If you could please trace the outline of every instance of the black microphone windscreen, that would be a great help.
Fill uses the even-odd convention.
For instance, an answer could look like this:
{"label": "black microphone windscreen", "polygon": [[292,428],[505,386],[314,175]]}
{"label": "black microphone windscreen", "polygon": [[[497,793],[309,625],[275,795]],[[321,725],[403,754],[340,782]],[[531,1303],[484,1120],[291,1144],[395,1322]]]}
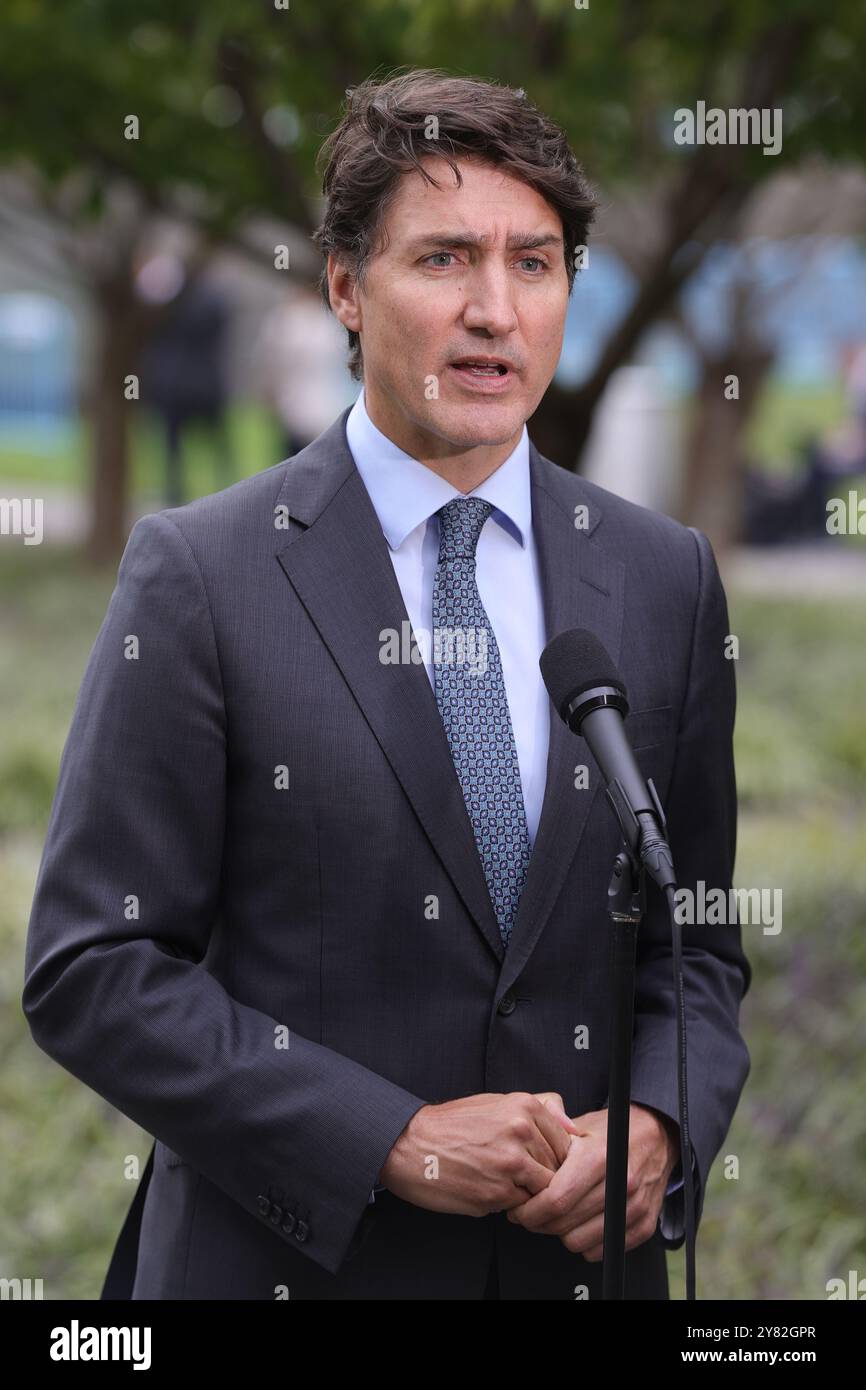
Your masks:
{"label": "black microphone windscreen", "polygon": [[626,689],[614,663],[603,645],[591,631],[579,629],[572,629],[560,633],[548,643],[541,655],[539,664],[546,687],[555,708],[562,718],[566,718],[569,704],[582,692],[600,686],[612,686],[626,696]]}

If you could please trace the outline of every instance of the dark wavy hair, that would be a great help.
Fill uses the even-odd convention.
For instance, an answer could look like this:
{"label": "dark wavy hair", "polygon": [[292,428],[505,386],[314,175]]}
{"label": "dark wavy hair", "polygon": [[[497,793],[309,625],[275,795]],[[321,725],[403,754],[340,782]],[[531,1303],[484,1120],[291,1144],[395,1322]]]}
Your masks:
{"label": "dark wavy hair", "polygon": [[[598,203],[563,131],[533,105],[523,92],[484,79],[449,75],[441,70],[412,68],[407,71],[396,70],[381,79],[370,78],[347,90],[341,122],[323,143],[316,164],[325,165],[322,186],[327,201],[323,219],[312,238],[325,260],[318,287],[328,309],[327,258],[333,252],[363,290],[367,263],[379,248],[387,209],[394,200],[403,174],[415,169],[436,188],[441,186],[421,163],[432,154],[445,158],[461,186],[463,180],[454,158],[472,154],[503,168],[536,190],[560,216],[563,226],[563,250],[570,294],[575,276],[574,249],[585,245]],[[347,329],[349,344],[348,366],[353,379],[363,380],[363,363],[359,333]],[[426,138],[432,116],[438,121],[438,139]]]}

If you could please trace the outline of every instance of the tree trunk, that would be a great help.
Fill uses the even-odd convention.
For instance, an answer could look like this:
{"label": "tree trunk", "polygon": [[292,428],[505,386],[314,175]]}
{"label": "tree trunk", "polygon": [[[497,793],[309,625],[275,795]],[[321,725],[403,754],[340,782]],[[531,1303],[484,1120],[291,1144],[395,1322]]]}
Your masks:
{"label": "tree trunk", "polygon": [[[590,377],[576,390],[566,391],[552,383],[532,419],[532,439],[541,453],[572,471],[579,471],[580,456],[587,441],[595,409],[615,369],[634,359],[634,353],[647,330],[664,316],[702,260],[709,245],[725,234],[752,188],[738,146],[703,146],[690,158],[669,191],[662,210],[666,235],[642,270],[635,298],[602,347]],[[739,105],[747,109],[778,106],[791,71],[808,44],[818,22],[812,13],[771,23],[747,59]]]}
{"label": "tree trunk", "polygon": [[[775,357],[768,348],[753,345],[705,360],[702,379],[695,401],[693,418],[687,436],[682,521],[705,532],[718,555],[737,542],[742,535],[745,460],[742,440],[760,391]],[[726,399],[725,379],[733,374],[739,379],[739,399]]]}
{"label": "tree trunk", "polygon": [[116,566],[125,546],[128,535],[127,505],[129,488],[130,425],[138,408],[138,400],[125,398],[125,378],[136,371],[147,316],[135,295],[131,265],[126,274],[116,275],[98,285],[94,299],[98,315],[95,369],[89,409],[91,428],[91,493],[90,526],[86,549],[88,562],[98,566]]}
{"label": "tree trunk", "polygon": [[[177,300],[154,303],[143,300],[135,290],[135,243],[131,239],[128,245],[117,248],[112,271],[98,279],[93,297],[98,318],[94,376],[87,410],[91,423],[91,493],[90,528],[86,550],[89,563],[116,566],[128,538],[127,504],[129,492],[130,430],[140,408],[140,397],[126,398],[126,378],[137,373],[143,348],[165,319],[174,311]],[[194,285],[207,266],[212,253],[211,244],[204,240],[186,263],[183,294]]]}

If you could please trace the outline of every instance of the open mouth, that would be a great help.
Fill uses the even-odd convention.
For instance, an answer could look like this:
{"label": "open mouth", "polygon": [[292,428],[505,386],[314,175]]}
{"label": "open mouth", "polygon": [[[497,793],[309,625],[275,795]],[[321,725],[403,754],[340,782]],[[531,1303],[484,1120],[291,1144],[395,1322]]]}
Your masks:
{"label": "open mouth", "polygon": [[495,363],[475,362],[468,359],[463,361],[452,363],[454,369],[468,375],[482,377],[503,377],[509,375],[509,368],[501,363]]}

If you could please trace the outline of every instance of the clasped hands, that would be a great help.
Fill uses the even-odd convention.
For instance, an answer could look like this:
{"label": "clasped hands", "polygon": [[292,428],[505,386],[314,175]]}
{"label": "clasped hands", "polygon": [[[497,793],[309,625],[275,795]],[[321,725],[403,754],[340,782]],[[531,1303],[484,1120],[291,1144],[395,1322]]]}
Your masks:
{"label": "clasped hands", "polygon": [[[608,1110],[604,1109],[569,1118],[557,1092],[487,1093],[419,1108],[393,1147],[379,1177],[394,1194],[427,1209],[474,1215],[506,1210],[508,1220],[533,1232],[558,1236],[568,1250],[594,1262],[602,1259]],[[671,1172],[679,1157],[679,1128],[663,1113],[632,1102],[630,1109],[626,1225],[626,1250],[642,1244],[653,1235]]]}
{"label": "clasped hands", "polygon": [[[607,1109],[590,1112],[571,1120],[565,1115],[561,1099],[556,1093],[542,1093],[538,1098],[560,1118],[560,1122],[568,1121],[569,1150],[544,1188],[523,1203],[508,1210],[508,1219],[532,1231],[559,1236],[566,1248],[590,1261],[602,1260],[603,1249],[604,1207],[607,1152]],[[632,1103],[630,1107],[625,1249],[641,1245],[653,1235],[671,1173],[678,1159],[678,1127],[660,1112]]]}

